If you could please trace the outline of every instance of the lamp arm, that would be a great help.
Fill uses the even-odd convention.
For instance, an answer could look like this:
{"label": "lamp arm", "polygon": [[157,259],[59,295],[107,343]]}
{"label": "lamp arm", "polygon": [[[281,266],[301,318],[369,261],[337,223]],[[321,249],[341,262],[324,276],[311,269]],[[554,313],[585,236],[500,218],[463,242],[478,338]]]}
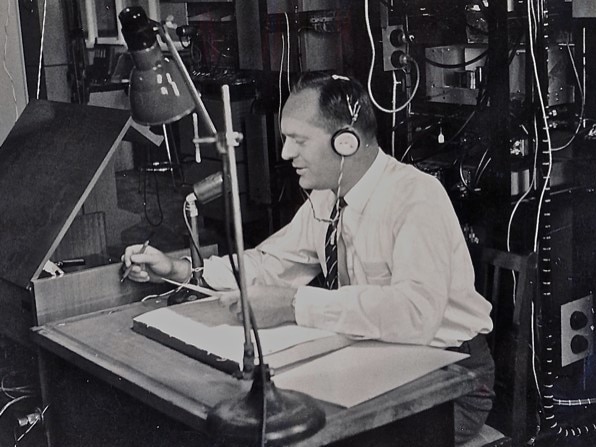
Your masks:
{"label": "lamp arm", "polygon": [[170,36],[163,28],[161,24],[157,24],[157,29],[160,36],[167,46],[171,54],[174,61],[178,67],[182,75],[183,79],[191,94],[197,110],[208,129],[210,135],[216,135],[217,131],[215,126],[186,68]]}

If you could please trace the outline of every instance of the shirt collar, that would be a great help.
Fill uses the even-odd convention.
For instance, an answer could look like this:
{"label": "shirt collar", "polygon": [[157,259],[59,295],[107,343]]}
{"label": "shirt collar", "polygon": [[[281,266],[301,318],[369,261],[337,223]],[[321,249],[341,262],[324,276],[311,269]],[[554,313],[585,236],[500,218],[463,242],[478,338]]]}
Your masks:
{"label": "shirt collar", "polygon": [[362,212],[368,200],[372,194],[378,182],[381,178],[388,161],[388,156],[379,148],[375,159],[369,168],[356,184],[352,187],[348,193],[344,196],[347,206],[360,212]]}

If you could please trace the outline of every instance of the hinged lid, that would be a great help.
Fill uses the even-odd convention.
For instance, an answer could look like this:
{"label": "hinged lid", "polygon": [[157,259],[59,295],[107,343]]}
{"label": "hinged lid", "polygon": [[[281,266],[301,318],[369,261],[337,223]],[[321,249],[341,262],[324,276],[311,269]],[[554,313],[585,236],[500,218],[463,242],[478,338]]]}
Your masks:
{"label": "hinged lid", "polygon": [[38,277],[44,265],[58,245],[132,123],[127,111],[100,107],[38,100],[29,103],[0,148],[0,278],[24,288],[28,287],[31,280]]}

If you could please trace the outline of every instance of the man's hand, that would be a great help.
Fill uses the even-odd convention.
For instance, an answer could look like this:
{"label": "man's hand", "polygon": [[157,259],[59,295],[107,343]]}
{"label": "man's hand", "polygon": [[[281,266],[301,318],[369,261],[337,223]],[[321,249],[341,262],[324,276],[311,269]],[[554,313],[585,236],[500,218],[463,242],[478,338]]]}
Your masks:
{"label": "man's hand", "polygon": [[174,273],[174,260],[155,248],[148,245],[144,253],[140,253],[142,245],[138,244],[127,247],[122,257],[122,261],[126,269],[132,264],[132,269],[128,277],[131,280],[139,282],[163,282],[163,277],[170,278]]}
{"label": "man's hand", "polygon": [[[296,292],[296,288],[291,288],[272,286],[252,286],[247,289],[248,300],[255,316],[258,328],[265,328],[278,326],[285,323],[295,322],[294,310],[292,303]],[[220,304],[228,308],[235,318],[242,322],[242,310],[240,300],[240,290],[225,292],[220,296]]]}

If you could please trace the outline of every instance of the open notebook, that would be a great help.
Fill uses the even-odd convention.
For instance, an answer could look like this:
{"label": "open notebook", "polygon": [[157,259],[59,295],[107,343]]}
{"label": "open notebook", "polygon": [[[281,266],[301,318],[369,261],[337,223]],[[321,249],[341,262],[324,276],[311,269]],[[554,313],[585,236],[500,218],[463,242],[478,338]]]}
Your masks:
{"label": "open notebook", "polygon": [[[424,346],[405,345],[370,341],[355,342],[336,333],[291,325],[259,330],[266,362],[276,370],[275,379],[277,386],[306,393],[316,398],[347,407],[356,405],[423,376],[428,373],[465,358],[466,354]],[[208,298],[203,301],[197,301],[151,310],[133,319],[133,329],[138,332],[163,344],[230,374],[240,372],[242,367],[244,335],[242,326],[235,321],[229,312],[215,301]]]}
{"label": "open notebook", "polygon": [[[242,325],[232,319],[228,311],[216,303],[207,299],[156,309],[133,318],[133,330],[216,368],[231,374],[241,371],[243,354],[244,334]],[[285,325],[279,327],[259,330],[265,360],[273,369],[280,369],[307,359],[331,352],[351,344],[352,340],[332,332],[293,325]]]}

